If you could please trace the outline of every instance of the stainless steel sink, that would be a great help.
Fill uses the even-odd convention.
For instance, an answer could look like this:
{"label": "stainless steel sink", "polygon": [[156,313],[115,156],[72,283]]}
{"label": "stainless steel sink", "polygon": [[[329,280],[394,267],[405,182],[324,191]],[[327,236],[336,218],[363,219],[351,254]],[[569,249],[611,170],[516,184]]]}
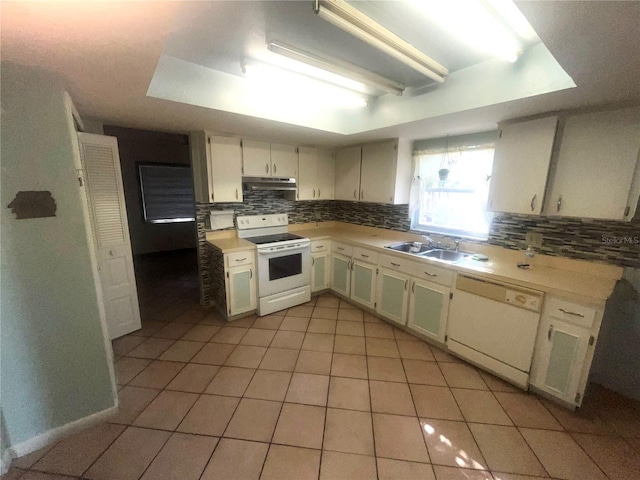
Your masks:
{"label": "stainless steel sink", "polygon": [[393,250],[408,253],[417,254],[421,254],[427,252],[433,248],[427,245],[421,245],[419,252],[414,252],[410,250],[413,246],[413,242],[403,242],[395,244],[384,247]]}
{"label": "stainless steel sink", "polygon": [[457,263],[467,258],[472,255],[467,253],[457,251],[440,249],[431,249],[426,251],[419,254],[420,256],[437,260],[450,263]]}

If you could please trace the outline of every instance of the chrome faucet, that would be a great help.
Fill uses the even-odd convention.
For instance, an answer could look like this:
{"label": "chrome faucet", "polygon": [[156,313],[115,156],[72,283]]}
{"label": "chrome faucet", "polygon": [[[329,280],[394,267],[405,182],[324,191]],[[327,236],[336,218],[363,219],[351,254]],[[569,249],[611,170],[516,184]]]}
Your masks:
{"label": "chrome faucet", "polygon": [[455,252],[459,252],[460,246],[460,241],[458,240],[455,241],[455,246],[454,250]]}
{"label": "chrome faucet", "polygon": [[431,246],[435,243],[433,239],[430,236],[426,235],[422,235],[423,240],[426,242]]}

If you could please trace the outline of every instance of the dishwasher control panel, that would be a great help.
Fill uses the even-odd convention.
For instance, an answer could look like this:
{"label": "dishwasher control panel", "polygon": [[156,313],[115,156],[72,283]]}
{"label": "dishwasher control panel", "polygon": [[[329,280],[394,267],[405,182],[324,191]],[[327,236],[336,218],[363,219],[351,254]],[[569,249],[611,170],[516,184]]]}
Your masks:
{"label": "dishwasher control panel", "polygon": [[540,306],[541,300],[540,296],[527,294],[520,291],[510,290],[505,290],[505,297],[504,301],[509,304],[511,304],[518,307],[537,312],[540,311]]}

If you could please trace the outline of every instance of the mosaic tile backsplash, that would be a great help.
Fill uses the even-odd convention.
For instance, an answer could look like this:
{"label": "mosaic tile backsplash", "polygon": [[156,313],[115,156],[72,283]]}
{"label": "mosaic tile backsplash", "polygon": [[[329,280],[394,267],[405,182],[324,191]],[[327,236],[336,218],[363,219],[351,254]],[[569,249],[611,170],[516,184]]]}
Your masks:
{"label": "mosaic tile backsplash", "polygon": [[[486,243],[512,249],[524,249],[526,233],[532,231],[543,233],[543,245],[538,251],[545,254],[579,259],[603,261],[611,264],[640,268],[640,222],[592,221],[560,217],[542,217],[508,214],[496,214]],[[198,204],[197,213],[198,234],[202,246],[206,243],[204,237],[210,210],[233,209],[237,215],[253,215],[273,213],[288,213],[290,223],[306,223],[318,221],[337,221],[409,232],[408,205],[388,205],[341,201],[296,201],[287,199],[284,192],[244,192],[244,202],[227,204]]]}

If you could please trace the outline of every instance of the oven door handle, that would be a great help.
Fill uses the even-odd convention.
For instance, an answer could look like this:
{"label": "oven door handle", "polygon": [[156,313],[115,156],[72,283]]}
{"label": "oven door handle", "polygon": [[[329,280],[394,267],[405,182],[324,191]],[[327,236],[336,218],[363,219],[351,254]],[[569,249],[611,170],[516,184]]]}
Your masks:
{"label": "oven door handle", "polygon": [[258,255],[272,255],[287,254],[301,252],[305,250],[310,250],[310,245],[303,246],[291,248],[285,248],[278,250],[274,251],[258,250]]}

